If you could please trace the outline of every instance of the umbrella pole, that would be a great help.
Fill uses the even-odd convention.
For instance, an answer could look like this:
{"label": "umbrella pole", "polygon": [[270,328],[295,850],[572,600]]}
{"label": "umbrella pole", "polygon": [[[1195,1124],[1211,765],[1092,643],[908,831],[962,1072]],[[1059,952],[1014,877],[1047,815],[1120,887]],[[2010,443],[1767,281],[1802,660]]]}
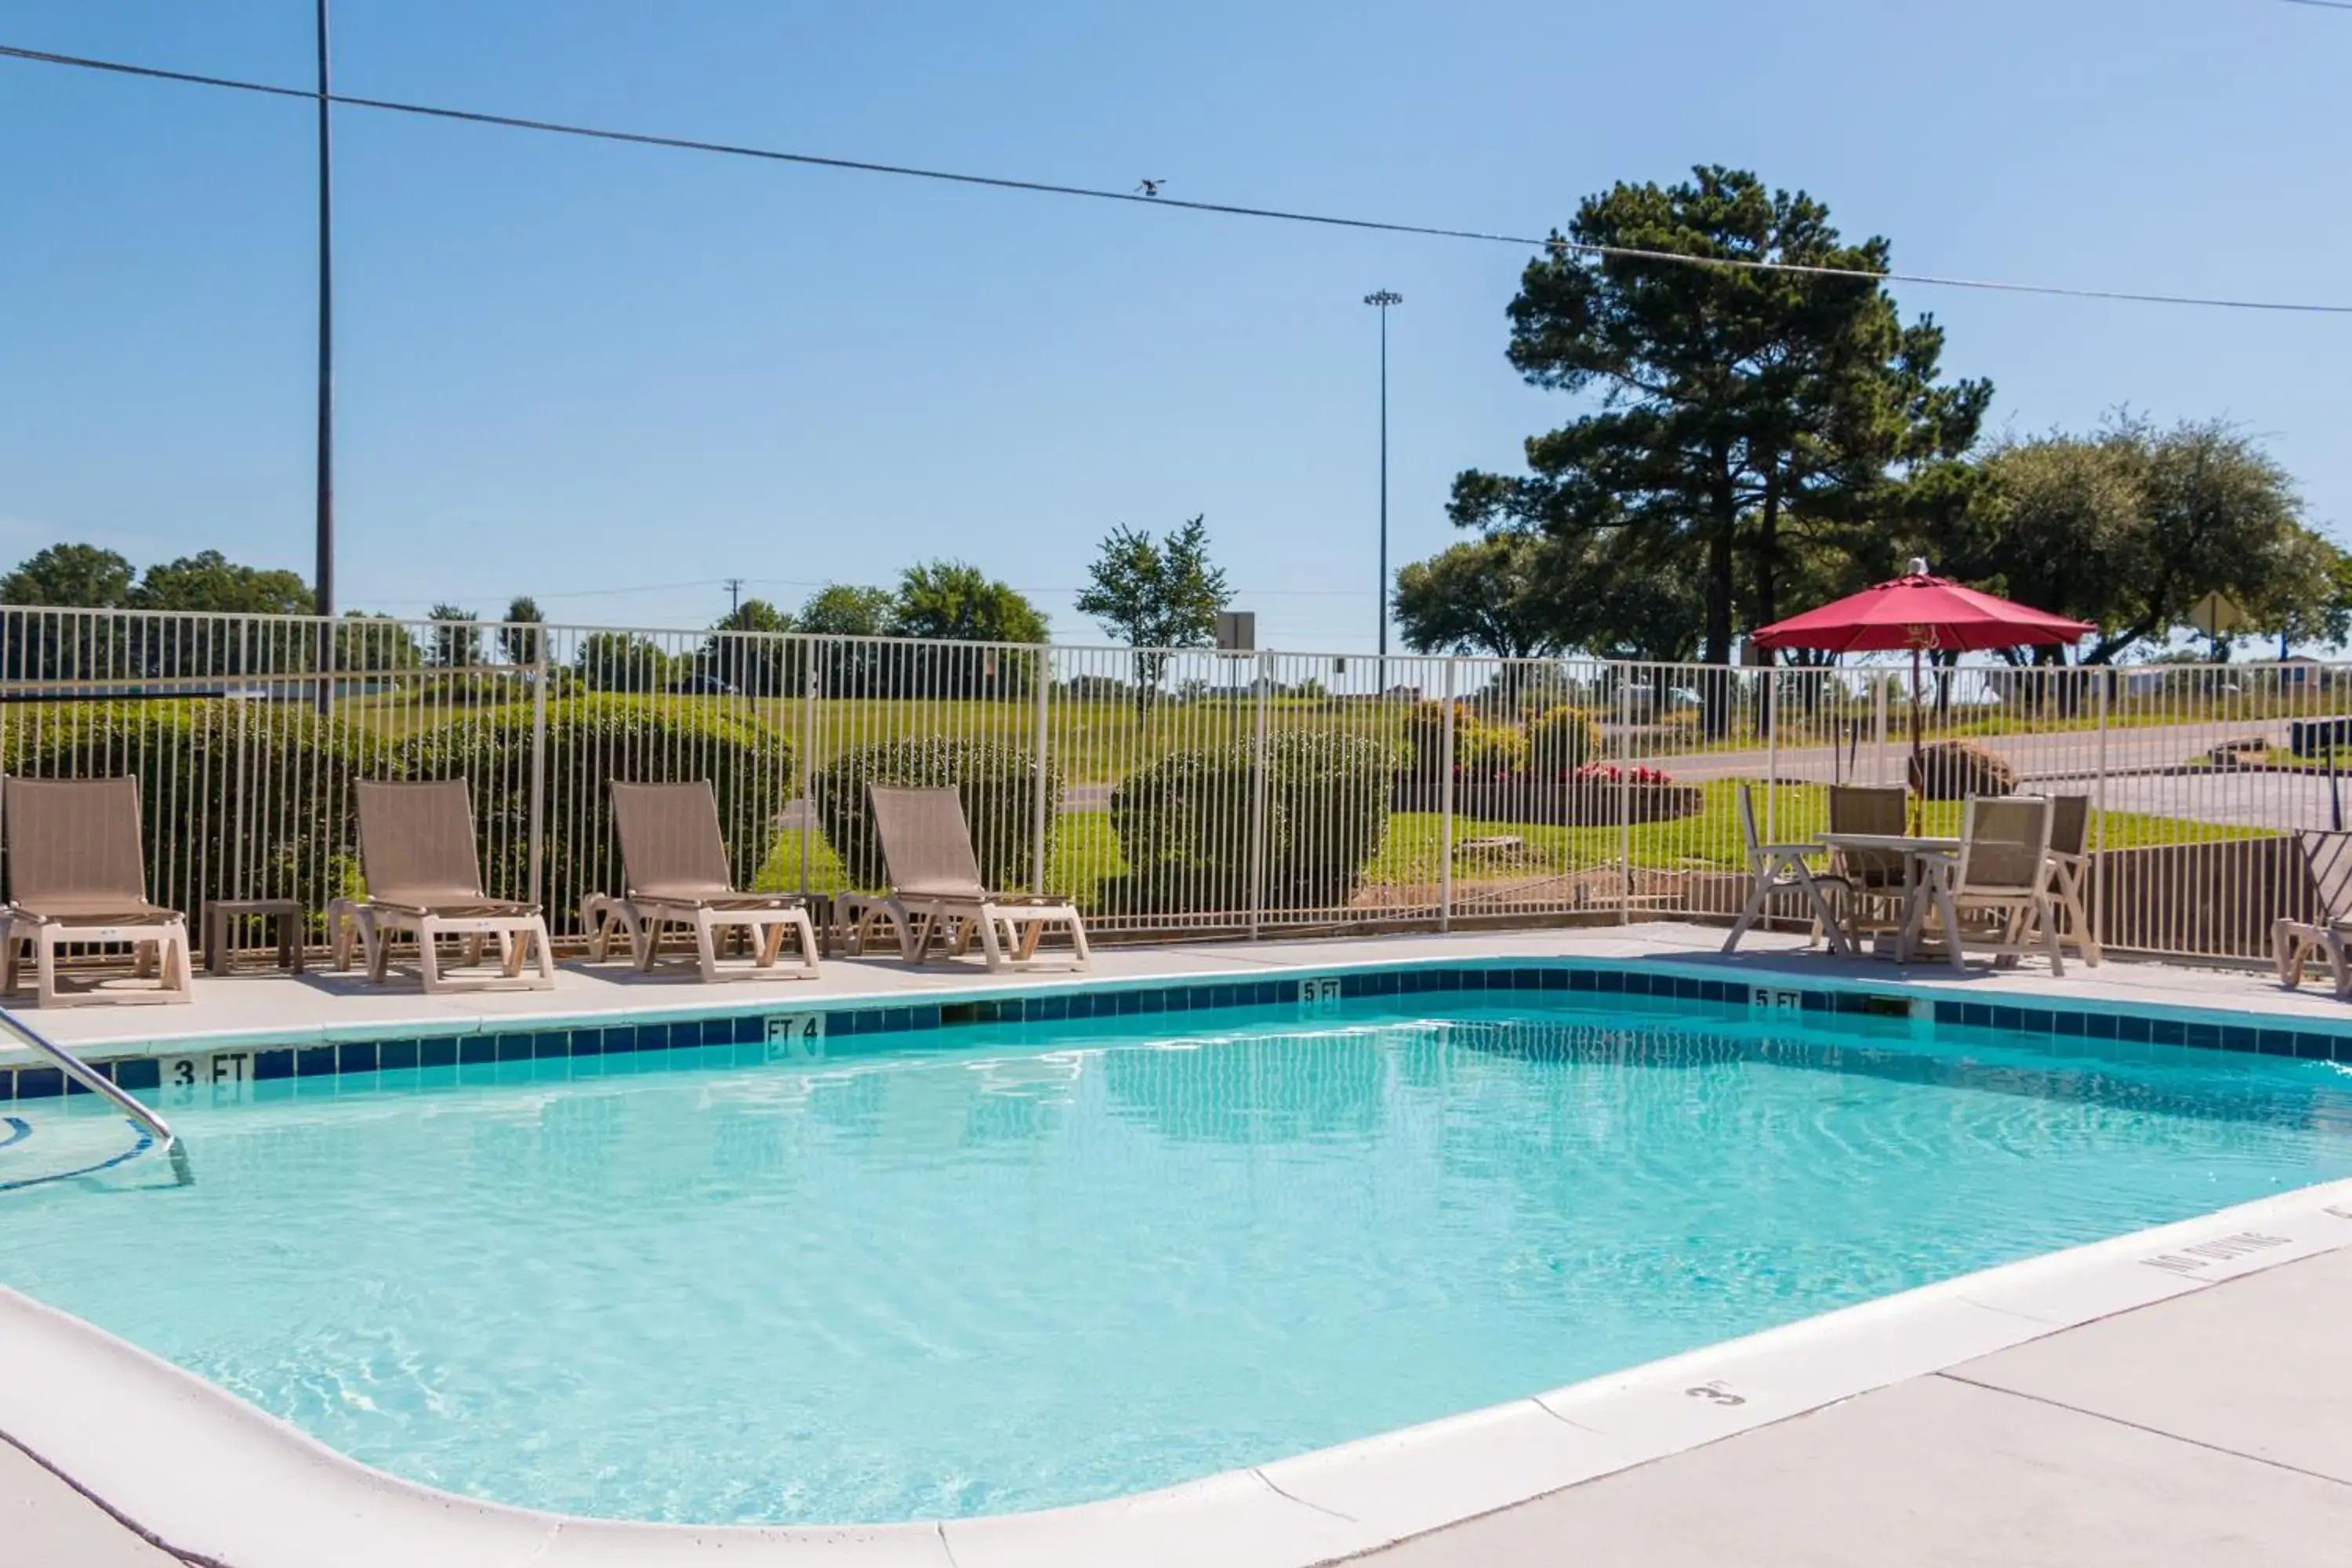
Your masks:
{"label": "umbrella pole", "polygon": [[1911,832],[1916,837],[1922,829],[1925,775],[1922,764],[1921,725],[1921,649],[1915,644],[1912,649],[1911,710],[1910,718],[1911,763],[1908,781],[1915,785],[1911,793]]}

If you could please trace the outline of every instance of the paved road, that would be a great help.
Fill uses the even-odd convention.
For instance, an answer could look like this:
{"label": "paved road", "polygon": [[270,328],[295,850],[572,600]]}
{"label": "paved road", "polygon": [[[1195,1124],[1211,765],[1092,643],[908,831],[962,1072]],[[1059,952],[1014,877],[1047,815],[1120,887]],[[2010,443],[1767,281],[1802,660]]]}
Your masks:
{"label": "paved road", "polygon": [[[2236,826],[2281,828],[2333,825],[2326,779],[2286,773],[2168,774],[2168,771],[2225,742],[2260,740],[2283,747],[2287,735],[2284,721],[2219,721],[2109,729],[2103,743],[2097,731],[2080,730],[1986,737],[1979,742],[2012,762],[2027,783],[2077,786],[2099,770],[2104,754],[2110,809],[2185,817]],[[1664,769],[1684,783],[1763,776],[1769,768],[1783,781],[1901,783],[1907,757],[1907,741],[1892,732],[1883,752],[1866,742],[1853,759],[1827,745],[1730,749],[1701,752],[1653,752],[1635,756],[1635,763]],[[1066,813],[1107,811],[1114,784],[1107,780],[1066,784],[1059,808]],[[786,830],[814,826],[803,801],[793,801],[782,816]]]}

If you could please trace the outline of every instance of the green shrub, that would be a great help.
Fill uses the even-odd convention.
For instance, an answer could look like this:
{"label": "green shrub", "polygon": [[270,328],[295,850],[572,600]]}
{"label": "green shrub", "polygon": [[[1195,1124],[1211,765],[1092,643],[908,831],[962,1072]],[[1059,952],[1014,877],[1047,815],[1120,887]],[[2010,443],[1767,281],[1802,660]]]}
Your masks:
{"label": "green shrub", "polygon": [[218,699],[10,706],[0,720],[0,772],[31,777],[89,778],[128,775],[139,780],[151,898],[197,919],[205,898],[237,896],[298,899],[312,915],[356,884],[356,836],[349,780],[383,773],[385,753],[372,737],[297,703]]}
{"label": "green shrub", "polygon": [[[1239,911],[1251,904],[1251,818],[1257,790],[1255,742],[1171,753],[1130,775],[1113,791],[1109,815],[1130,872],[1122,881],[1106,886],[1106,900],[1139,912]],[[1346,905],[1381,841],[1390,812],[1391,754],[1387,747],[1367,738],[1324,732],[1288,732],[1269,737],[1265,750],[1263,907],[1268,910],[1324,909]]]}
{"label": "green shrub", "polygon": [[[875,742],[845,750],[811,775],[811,795],[819,824],[854,888],[879,889],[887,885],[887,871],[870,816],[867,785],[910,787],[954,785],[959,791],[982,880],[994,889],[1028,889],[1034,870],[1039,763],[1033,748],[937,734]],[[1043,784],[1047,856],[1059,812],[1061,784],[1058,771],[1049,764]]]}
{"label": "green shrub", "polygon": [[[794,793],[794,752],[789,737],[731,705],[596,693],[552,700],[547,706],[541,893],[555,930],[572,930],[584,893],[622,891],[623,869],[611,816],[609,782],[711,781],[735,885],[750,888],[774,848],[783,810]],[[459,719],[399,746],[394,760],[394,776],[419,778],[465,777],[470,783],[487,888],[494,894],[522,898],[529,889],[532,708],[519,704]]]}
{"label": "green shrub", "polygon": [[1554,708],[1530,721],[1526,728],[1529,771],[1545,779],[1554,780],[1570,775],[1599,757],[1601,750],[1600,732],[1591,715],[1581,710],[1565,706]]}

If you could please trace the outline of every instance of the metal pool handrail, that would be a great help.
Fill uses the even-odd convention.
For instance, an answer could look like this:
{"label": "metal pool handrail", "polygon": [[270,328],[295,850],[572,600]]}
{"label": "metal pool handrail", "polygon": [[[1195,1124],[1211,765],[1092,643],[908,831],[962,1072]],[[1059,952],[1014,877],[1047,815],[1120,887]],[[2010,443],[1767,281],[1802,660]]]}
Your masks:
{"label": "metal pool handrail", "polygon": [[54,1062],[66,1075],[112,1102],[128,1119],[169,1149],[177,1147],[177,1139],[167,1121],[158,1113],[136,1100],[64,1047],[50,1041],[6,1008],[0,1008],[0,1026],[37,1051]]}

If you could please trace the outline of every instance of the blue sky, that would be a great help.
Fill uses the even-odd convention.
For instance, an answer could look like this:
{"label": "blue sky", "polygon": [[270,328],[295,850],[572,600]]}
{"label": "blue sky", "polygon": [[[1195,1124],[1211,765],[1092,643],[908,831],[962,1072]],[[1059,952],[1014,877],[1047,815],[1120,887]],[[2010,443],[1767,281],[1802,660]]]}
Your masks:
{"label": "blue sky", "polygon": [[[1522,438],[1570,412],[1508,371],[1503,315],[1524,257],[1504,247],[1359,235],[574,142],[343,110],[338,119],[341,601],[404,614],[441,598],[490,611],[530,591],[555,619],[691,626],[724,610],[724,576],[789,605],[823,581],[886,582],[913,558],[961,555],[1034,595],[1066,641],[1097,637],[1068,603],[1096,540],[1118,521],[1161,529],[1200,511],[1265,646],[1349,652],[1373,638],[1377,427],[1372,288],[1391,287],[1391,553],[1400,563],[1452,542],[1442,503],[1458,468],[1516,465]],[[1821,196],[1849,236],[1889,235],[1898,268],[2019,280],[2282,299],[2352,300],[2352,216],[2341,170],[2352,15],[2263,0],[1997,0],[1965,7],[1853,3],[1209,0],[1185,7],[689,0],[337,0],[341,89],[853,156],[1119,187],[1162,176],[1171,195],[1532,233],[1565,221],[1586,192],[1721,161]],[[142,562],[205,547],[308,572],[310,548],[311,111],[306,104],[0,62],[0,556],[68,537],[107,543]],[[1906,288],[1901,302],[1948,325],[1948,369],[1996,382],[1995,427],[2082,426],[2123,403],[2159,417],[2227,416],[2260,435],[2300,479],[2311,521],[2342,539],[2352,525],[2352,320],[2159,309]],[[0,42],[303,85],[310,70],[309,0],[0,0]]]}

